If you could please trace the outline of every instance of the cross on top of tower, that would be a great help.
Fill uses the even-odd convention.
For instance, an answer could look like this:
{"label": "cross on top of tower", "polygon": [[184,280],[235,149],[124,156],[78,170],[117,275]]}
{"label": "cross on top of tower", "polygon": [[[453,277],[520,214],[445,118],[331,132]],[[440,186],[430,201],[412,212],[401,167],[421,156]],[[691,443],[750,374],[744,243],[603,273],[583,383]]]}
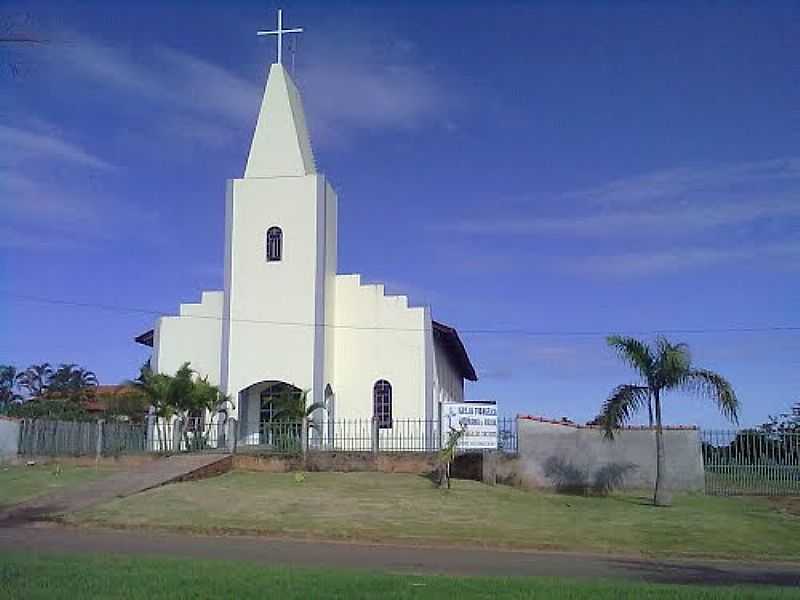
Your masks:
{"label": "cross on top of tower", "polygon": [[282,64],[282,39],[284,34],[293,33],[299,33],[303,32],[303,28],[283,29],[282,16],[282,10],[278,8],[277,21],[277,29],[270,31],[257,31],[258,36],[277,35],[277,64]]}

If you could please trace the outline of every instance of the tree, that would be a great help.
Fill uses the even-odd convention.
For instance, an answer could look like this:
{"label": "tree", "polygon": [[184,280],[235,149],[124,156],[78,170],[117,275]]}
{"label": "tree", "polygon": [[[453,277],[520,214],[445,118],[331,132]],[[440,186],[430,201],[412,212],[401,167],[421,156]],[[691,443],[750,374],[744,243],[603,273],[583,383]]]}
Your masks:
{"label": "tree", "polygon": [[731,384],[720,375],[710,370],[693,368],[688,346],[682,343],[673,344],[661,336],[652,346],[632,337],[609,336],[606,343],[616,350],[620,358],[637,372],[642,380],[637,384],[624,384],[615,388],[603,405],[599,417],[608,439],[613,439],[615,430],[625,425],[636,412],[653,402],[655,416],[656,438],[656,477],[653,501],[655,505],[669,505],[669,495],[664,486],[665,463],[662,418],[662,401],[665,393],[671,391],[684,391],[713,400],[724,416],[737,424],[738,420],[739,403]]}
{"label": "tree", "polygon": [[[156,430],[161,451],[169,450],[166,443],[168,438],[166,429],[173,417],[178,417],[185,423],[190,419],[198,415],[202,418],[207,411],[213,414],[223,413],[227,416],[228,407],[232,405],[230,399],[216,386],[208,382],[207,378],[198,378],[187,361],[173,375],[154,373],[147,362],[141,368],[138,379],[126,382],[126,385],[132,388],[146,398],[148,403],[153,407],[154,415],[157,419]],[[191,440],[192,444],[205,444],[213,422],[209,421],[204,428],[199,427],[192,432],[200,438]],[[190,440],[186,438],[188,448]],[[184,430],[183,437],[188,433]]]}
{"label": "tree", "polygon": [[324,403],[318,402],[307,405],[309,390],[297,390],[288,387],[280,392],[274,404],[273,420],[278,421],[287,421],[298,422],[309,416],[315,411],[325,407]]}
{"label": "tree", "polygon": [[466,425],[462,425],[459,429],[451,428],[448,434],[448,438],[447,442],[440,452],[440,487],[445,487],[450,490],[451,484],[451,466],[455,458],[459,442],[464,436],[466,432]]}
{"label": "tree", "polygon": [[54,372],[49,363],[42,363],[38,365],[34,364],[18,375],[18,383],[19,387],[27,392],[29,398],[37,398],[43,395],[47,390]]}
{"label": "tree", "polygon": [[68,364],[62,364],[53,372],[48,380],[45,393],[49,398],[80,402],[86,400],[99,383],[94,372],[80,367],[73,363]]}
{"label": "tree", "polygon": [[128,421],[132,423],[142,423],[150,406],[148,399],[140,391],[132,387],[124,386],[112,392],[96,393],[96,399],[106,406],[105,413],[107,417]]}
{"label": "tree", "polygon": [[797,402],[791,407],[789,412],[776,415],[771,415],[768,422],[761,426],[762,430],[768,433],[800,433],[800,402]]}
{"label": "tree", "polygon": [[16,367],[9,365],[0,365],[0,413],[5,412],[13,404],[18,402],[23,398],[17,392],[18,375]]}
{"label": "tree", "polygon": [[138,379],[126,381],[126,385],[134,389],[145,397],[152,408],[155,417],[157,418],[155,428],[158,439],[158,447],[160,451],[166,451],[166,424],[175,412],[173,400],[177,396],[173,377],[165,374],[154,373],[148,365],[141,367]]}

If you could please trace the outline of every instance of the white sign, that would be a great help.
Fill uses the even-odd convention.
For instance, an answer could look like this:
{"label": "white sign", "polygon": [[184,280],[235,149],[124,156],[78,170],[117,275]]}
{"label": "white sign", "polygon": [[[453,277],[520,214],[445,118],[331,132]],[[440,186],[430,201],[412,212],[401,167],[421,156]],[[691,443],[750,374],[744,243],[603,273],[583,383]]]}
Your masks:
{"label": "white sign", "polygon": [[441,404],[442,444],[444,446],[452,429],[458,430],[465,426],[465,434],[461,439],[458,445],[458,449],[497,449],[498,440],[497,417],[497,409],[495,403],[471,402]]}

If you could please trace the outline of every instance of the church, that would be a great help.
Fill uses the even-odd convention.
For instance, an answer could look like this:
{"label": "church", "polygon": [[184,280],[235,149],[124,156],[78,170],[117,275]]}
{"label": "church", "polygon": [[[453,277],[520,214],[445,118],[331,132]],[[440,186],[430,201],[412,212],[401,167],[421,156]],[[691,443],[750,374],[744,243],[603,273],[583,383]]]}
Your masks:
{"label": "church", "polygon": [[477,381],[476,373],[456,329],[433,320],[429,306],[410,306],[406,295],[387,295],[382,284],[365,283],[358,274],[339,274],[337,268],[337,195],[328,177],[316,169],[300,93],[280,59],[270,67],[243,177],[227,181],[225,205],[224,290],[203,291],[198,303],[180,304],[177,316],[160,316],[153,329],[137,337],[135,341],[152,347],[151,366],[155,372],[173,374],[185,362],[223,390],[232,400],[241,444],[258,443],[258,424],[271,418],[272,400],[285,389],[308,391],[308,402],[322,405],[315,417],[327,422],[354,419],[373,419],[381,430],[390,430],[396,420],[415,419],[431,423],[427,436],[435,436],[442,404],[464,401],[464,380]]}

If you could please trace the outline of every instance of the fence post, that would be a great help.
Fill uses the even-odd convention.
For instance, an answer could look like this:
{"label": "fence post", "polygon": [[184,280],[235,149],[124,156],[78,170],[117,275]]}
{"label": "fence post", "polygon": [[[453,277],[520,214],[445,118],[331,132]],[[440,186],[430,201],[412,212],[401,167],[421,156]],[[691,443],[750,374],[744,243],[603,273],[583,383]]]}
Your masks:
{"label": "fence post", "polygon": [[176,453],[180,452],[181,448],[182,420],[180,417],[175,417],[172,428],[172,452]]}
{"label": "fence post", "polygon": [[380,443],[378,422],[377,418],[373,417],[371,421],[372,449],[373,453],[378,454],[379,450]]}
{"label": "fence post", "polygon": [[34,419],[28,422],[30,426],[29,427],[28,434],[31,441],[31,456],[36,456],[38,448],[37,429],[36,425],[38,420]]}
{"label": "fence post", "polygon": [[225,423],[226,430],[226,437],[227,447],[230,452],[235,454],[237,450],[238,427],[238,421],[234,418],[228,418]]}
{"label": "fence post", "polygon": [[103,445],[104,423],[106,422],[102,419],[97,421],[97,427],[96,450],[96,461],[99,461],[102,455]]}
{"label": "fence post", "polygon": [[303,416],[301,419],[301,437],[302,455],[304,463],[307,457],[308,447],[308,425],[309,425],[307,416]]}

